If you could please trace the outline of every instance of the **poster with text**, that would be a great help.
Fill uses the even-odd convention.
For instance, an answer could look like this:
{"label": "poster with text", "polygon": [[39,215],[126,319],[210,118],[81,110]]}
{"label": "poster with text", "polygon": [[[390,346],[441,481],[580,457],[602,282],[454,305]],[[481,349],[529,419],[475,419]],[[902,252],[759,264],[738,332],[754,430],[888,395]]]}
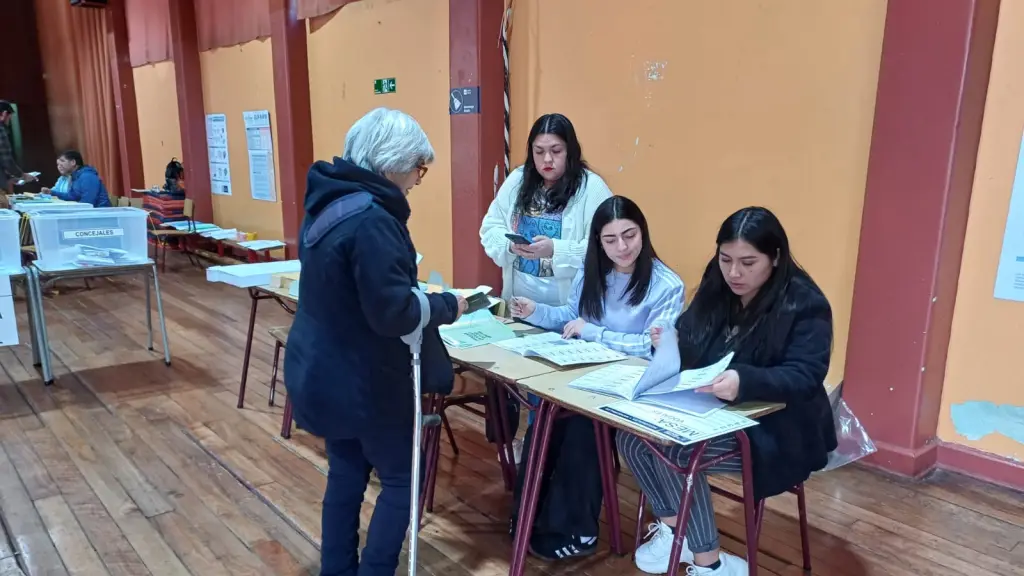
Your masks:
{"label": "poster with text", "polygon": [[231,196],[231,179],[228,149],[228,140],[226,114],[207,114],[206,119],[209,163],[211,175],[211,190],[214,194]]}
{"label": "poster with text", "polygon": [[999,299],[1024,301],[1024,137],[1019,150],[1015,176],[1012,188],[1008,213],[995,284],[994,296]]}
{"label": "poster with text", "polygon": [[19,344],[19,339],[17,323],[17,319],[14,307],[13,294],[11,288],[10,276],[0,276],[0,346],[11,346]]}
{"label": "poster with text", "polygon": [[243,116],[247,142],[249,161],[251,193],[253,199],[267,201],[276,202],[276,186],[272,136],[269,110],[243,112]]}

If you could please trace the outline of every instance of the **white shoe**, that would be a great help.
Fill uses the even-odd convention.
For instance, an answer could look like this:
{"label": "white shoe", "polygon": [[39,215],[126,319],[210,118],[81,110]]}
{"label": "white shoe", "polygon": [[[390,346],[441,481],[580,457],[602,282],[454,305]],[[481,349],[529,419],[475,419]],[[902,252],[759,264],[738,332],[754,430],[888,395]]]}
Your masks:
{"label": "white shoe", "polygon": [[[512,441],[513,456],[514,460],[514,464],[518,466],[521,462],[522,458],[523,446],[523,441],[517,438]],[[499,463],[502,457],[498,456]]]}
{"label": "white shoe", "polygon": [[694,566],[692,565],[687,568],[686,576],[744,576],[748,574],[748,563],[743,559],[737,556],[723,552],[720,552],[720,559],[721,564],[718,568],[713,570],[709,568]]}
{"label": "white shoe", "polygon": [[[666,574],[669,570],[669,562],[674,535],[670,527],[661,521],[648,525],[647,541],[637,548],[635,555],[635,565],[642,571],[649,574]],[[686,539],[684,538],[679,562],[692,564],[694,557],[688,546]]]}

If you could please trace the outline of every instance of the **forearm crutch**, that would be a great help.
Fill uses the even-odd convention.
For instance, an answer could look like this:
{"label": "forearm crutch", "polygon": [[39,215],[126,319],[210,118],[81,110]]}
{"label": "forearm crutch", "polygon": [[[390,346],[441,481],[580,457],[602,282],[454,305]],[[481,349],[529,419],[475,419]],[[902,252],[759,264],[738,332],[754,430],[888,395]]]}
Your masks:
{"label": "forearm crutch", "polygon": [[412,450],[410,528],[408,551],[408,575],[415,576],[417,567],[418,533],[420,522],[420,508],[419,504],[420,494],[421,447],[424,427],[437,426],[441,423],[441,417],[435,414],[423,415],[422,410],[421,353],[423,330],[429,322],[430,316],[429,302],[425,294],[417,288],[412,288],[413,292],[419,299],[421,315],[419,324],[413,332],[401,338],[410,348],[412,359],[413,390],[414,396],[414,424]]}

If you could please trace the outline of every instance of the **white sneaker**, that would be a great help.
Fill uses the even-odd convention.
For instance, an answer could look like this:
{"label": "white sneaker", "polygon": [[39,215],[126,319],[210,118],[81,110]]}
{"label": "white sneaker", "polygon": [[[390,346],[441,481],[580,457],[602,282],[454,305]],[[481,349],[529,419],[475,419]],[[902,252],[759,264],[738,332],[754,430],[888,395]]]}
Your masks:
{"label": "white sneaker", "polygon": [[709,568],[694,566],[692,565],[687,568],[686,576],[744,576],[748,574],[748,563],[743,559],[737,556],[721,551],[719,560],[721,564],[718,568],[713,570]]}
{"label": "white sneaker", "polygon": [[[661,521],[648,525],[647,541],[637,548],[635,555],[635,565],[642,571],[649,574],[666,574],[669,570],[669,562],[674,535],[670,527]],[[688,546],[686,539],[684,538],[679,562],[692,564],[694,557]]]}
{"label": "white sneaker", "polygon": [[[514,464],[518,466],[521,463],[523,450],[523,441],[517,438],[512,441],[513,456],[514,460]],[[500,462],[501,458],[499,455],[497,458]]]}

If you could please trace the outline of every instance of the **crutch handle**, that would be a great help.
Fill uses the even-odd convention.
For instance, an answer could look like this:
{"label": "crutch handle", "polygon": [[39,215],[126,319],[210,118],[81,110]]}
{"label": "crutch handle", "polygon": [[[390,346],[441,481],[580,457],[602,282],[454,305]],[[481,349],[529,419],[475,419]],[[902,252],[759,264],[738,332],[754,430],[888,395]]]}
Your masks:
{"label": "crutch handle", "polygon": [[440,415],[435,414],[423,415],[422,424],[423,428],[428,428],[438,426],[442,423]]}

